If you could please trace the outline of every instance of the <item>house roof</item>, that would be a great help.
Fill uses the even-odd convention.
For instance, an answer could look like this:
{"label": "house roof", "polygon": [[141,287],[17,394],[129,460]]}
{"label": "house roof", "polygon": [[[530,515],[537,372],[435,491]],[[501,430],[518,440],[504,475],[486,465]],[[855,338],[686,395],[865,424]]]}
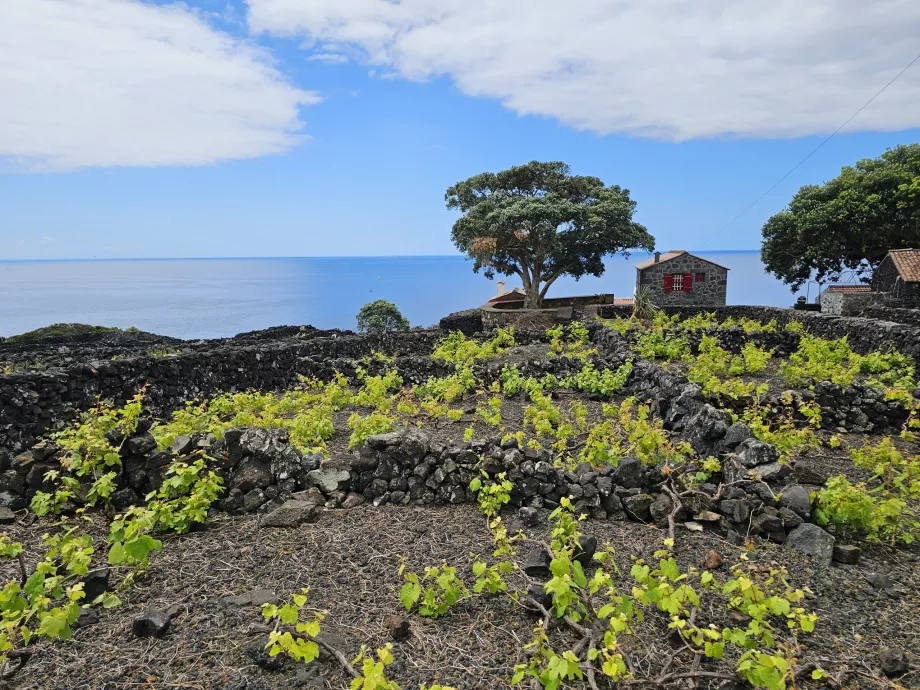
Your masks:
{"label": "house roof", "polygon": [[634,298],[614,298],[613,305],[616,306],[634,306],[635,302]]}
{"label": "house roof", "polygon": [[527,294],[522,289],[515,287],[501,295],[492,298],[486,303],[523,300]]}
{"label": "house roof", "polygon": [[655,261],[654,256],[636,265],[636,269],[640,271],[683,255],[689,255],[695,258],[726,270],[730,270],[729,268],[716,263],[707,259],[691,254],[685,250],[671,250],[661,254],[659,261]]}
{"label": "house roof", "polygon": [[905,282],[920,282],[920,249],[902,249],[900,250],[891,250],[889,253],[896,269]]}
{"label": "house roof", "polygon": [[870,292],[872,288],[868,285],[831,285],[824,291],[828,292],[849,294],[865,292]]}

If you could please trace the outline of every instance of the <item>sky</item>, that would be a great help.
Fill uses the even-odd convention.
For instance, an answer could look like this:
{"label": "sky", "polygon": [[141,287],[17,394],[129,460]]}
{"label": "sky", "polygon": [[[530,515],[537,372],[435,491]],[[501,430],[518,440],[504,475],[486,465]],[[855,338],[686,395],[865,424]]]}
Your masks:
{"label": "sky", "polygon": [[534,160],[565,160],[575,172],[628,188],[638,205],[636,220],[646,225],[661,249],[758,249],[763,221],[784,207],[800,185],[824,182],[860,158],[877,156],[889,147],[920,140],[920,62],[915,63],[853,120],[752,208],[724,228],[895,77],[920,52],[920,4],[914,0],[576,0],[194,0],[182,3],[129,0],[1,0],[0,5],[0,259],[69,258],[405,255],[451,254],[450,228],[456,216],[443,205],[445,188],[472,175]]}

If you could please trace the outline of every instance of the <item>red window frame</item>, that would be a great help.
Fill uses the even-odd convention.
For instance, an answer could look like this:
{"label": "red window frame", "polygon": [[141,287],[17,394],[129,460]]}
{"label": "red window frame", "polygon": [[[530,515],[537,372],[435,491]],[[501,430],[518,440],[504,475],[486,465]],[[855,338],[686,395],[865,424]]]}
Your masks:
{"label": "red window frame", "polygon": [[694,277],[695,282],[699,283],[706,282],[706,273],[704,272],[697,272]]}
{"label": "red window frame", "polygon": [[692,292],[694,275],[691,273],[664,274],[664,292]]}

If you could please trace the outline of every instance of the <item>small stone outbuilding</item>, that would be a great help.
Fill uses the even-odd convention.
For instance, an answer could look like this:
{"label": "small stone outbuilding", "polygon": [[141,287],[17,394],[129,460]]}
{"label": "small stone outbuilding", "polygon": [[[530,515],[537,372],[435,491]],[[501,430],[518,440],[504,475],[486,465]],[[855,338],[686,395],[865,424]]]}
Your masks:
{"label": "small stone outbuilding", "polygon": [[920,308],[920,249],[901,249],[890,251],[873,273],[872,282],[872,291],[886,294],[888,306],[907,308]]}
{"label": "small stone outbuilding", "polygon": [[852,285],[832,285],[825,289],[818,297],[818,301],[822,313],[834,315],[853,315],[869,304],[873,296],[871,287],[867,285],[850,284]]}
{"label": "small stone outbuilding", "polygon": [[651,290],[655,304],[661,306],[724,306],[726,302],[728,268],[682,250],[671,250],[665,253],[655,252],[653,257],[637,265],[636,288],[644,286]]}

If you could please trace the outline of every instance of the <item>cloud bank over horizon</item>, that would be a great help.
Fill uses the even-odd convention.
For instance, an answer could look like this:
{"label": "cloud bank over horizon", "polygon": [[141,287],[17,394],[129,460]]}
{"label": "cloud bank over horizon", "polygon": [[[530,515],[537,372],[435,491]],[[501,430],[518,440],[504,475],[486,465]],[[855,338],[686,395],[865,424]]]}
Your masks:
{"label": "cloud bank over horizon", "polygon": [[292,85],[265,50],[216,29],[186,5],[154,5],[132,0],[6,0],[0,3],[0,157],[12,169],[64,171],[90,167],[190,166],[283,153],[304,140],[299,108],[319,102],[319,95]]}
{"label": "cloud bank over horizon", "polygon": [[[917,55],[920,30],[920,4],[912,0],[810,0],[744,1],[712,0],[582,0],[570,3],[546,0],[248,0],[250,30],[277,36],[306,37],[321,55],[362,54],[360,59],[388,75],[416,81],[448,76],[465,95],[494,99],[517,114],[549,117],[571,127],[603,135],[616,133],[672,141],[719,137],[788,138],[831,133]],[[920,126],[920,69],[912,69],[849,126],[847,131],[894,131]]]}

